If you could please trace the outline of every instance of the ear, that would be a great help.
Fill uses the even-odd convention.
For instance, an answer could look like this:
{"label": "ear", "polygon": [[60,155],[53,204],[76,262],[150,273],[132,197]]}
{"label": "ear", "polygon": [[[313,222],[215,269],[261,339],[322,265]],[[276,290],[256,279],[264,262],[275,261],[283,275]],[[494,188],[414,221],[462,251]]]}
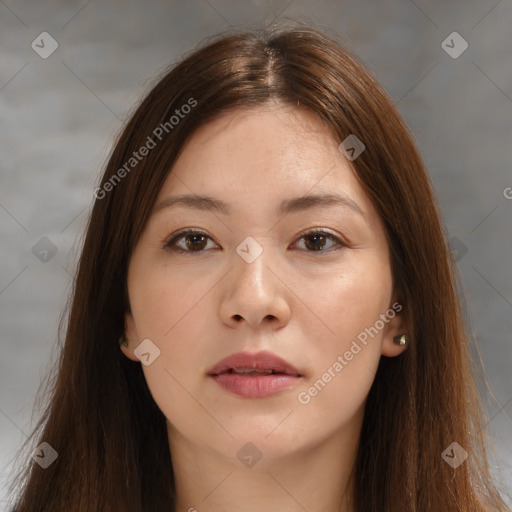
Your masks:
{"label": "ear", "polygon": [[389,357],[394,357],[399,355],[407,349],[408,345],[404,345],[400,346],[393,341],[393,337],[405,334],[410,335],[410,328],[405,322],[403,312],[403,306],[397,301],[394,302],[388,311],[394,311],[395,315],[391,318],[390,316],[389,322],[385,326],[382,344],[382,355]]}
{"label": "ear", "polygon": [[121,344],[120,347],[125,356],[134,361],[141,361],[135,356],[133,351],[137,347],[139,338],[135,325],[132,313],[125,313],[125,327],[124,338],[126,339],[127,345]]}

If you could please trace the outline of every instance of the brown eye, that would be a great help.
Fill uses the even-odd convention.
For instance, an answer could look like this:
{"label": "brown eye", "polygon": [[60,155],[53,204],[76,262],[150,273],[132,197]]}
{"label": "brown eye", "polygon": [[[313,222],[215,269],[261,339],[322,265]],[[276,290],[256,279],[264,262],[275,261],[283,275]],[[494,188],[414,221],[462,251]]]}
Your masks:
{"label": "brown eye", "polygon": [[171,250],[178,252],[201,252],[205,250],[207,244],[207,240],[211,238],[201,231],[187,230],[188,231],[183,231],[177,234],[170,240],[165,242],[163,246],[164,249]]}
{"label": "brown eye", "polygon": [[[163,249],[181,253],[200,253],[207,250],[207,242],[212,239],[202,231],[192,230],[185,230],[173,235],[169,240],[165,241],[162,247]],[[306,252],[315,252],[319,253],[328,252],[334,247],[345,247],[347,246],[342,240],[332,233],[325,230],[317,229],[303,234],[299,239],[307,242],[304,244]],[[334,242],[334,244],[327,248],[329,241]]]}
{"label": "brown eye", "polygon": [[309,252],[328,252],[330,248],[324,250],[325,246],[327,245],[329,240],[334,241],[334,247],[345,247],[346,245],[340,238],[329,232],[324,230],[320,230],[316,229],[318,230],[313,230],[306,233],[301,236],[300,240],[305,240],[305,246]]}

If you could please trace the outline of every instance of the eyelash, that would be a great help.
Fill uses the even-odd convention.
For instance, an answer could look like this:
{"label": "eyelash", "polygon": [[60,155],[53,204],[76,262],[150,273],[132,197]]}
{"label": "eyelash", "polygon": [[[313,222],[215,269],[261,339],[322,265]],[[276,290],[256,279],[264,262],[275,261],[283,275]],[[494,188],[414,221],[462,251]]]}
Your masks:
{"label": "eyelash", "polygon": [[[172,235],[163,242],[162,249],[169,251],[180,253],[197,254],[205,253],[205,249],[201,250],[195,251],[174,247],[173,246],[177,241],[188,236],[201,235],[211,240],[211,238],[205,232],[192,229],[184,229]],[[302,233],[299,239],[305,238],[312,235],[319,234],[324,236],[327,238],[335,241],[338,248],[337,250],[342,247],[348,247],[348,244],[346,243],[329,231],[322,229],[314,228]],[[313,253],[321,253],[332,252],[333,248],[326,250],[320,250],[316,251],[312,250],[306,250],[306,252]]]}

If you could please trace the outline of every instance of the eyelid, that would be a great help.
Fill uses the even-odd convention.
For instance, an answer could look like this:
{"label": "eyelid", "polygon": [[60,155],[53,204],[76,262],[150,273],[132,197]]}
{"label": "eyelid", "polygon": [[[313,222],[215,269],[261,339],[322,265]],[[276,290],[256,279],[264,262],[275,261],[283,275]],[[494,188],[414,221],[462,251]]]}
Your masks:
{"label": "eyelid", "polygon": [[315,233],[319,233],[323,234],[330,235],[339,240],[339,242],[344,244],[348,246],[349,242],[345,237],[336,231],[328,228],[318,227],[311,227],[299,233],[298,236],[299,238],[309,234]]}

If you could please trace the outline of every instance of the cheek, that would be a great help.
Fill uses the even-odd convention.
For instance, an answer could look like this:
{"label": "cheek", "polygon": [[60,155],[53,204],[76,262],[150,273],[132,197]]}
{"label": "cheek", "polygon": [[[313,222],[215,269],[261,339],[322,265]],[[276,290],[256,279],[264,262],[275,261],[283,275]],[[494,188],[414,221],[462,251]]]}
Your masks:
{"label": "cheek", "polygon": [[[165,276],[165,272],[159,273],[149,275],[138,287],[138,298],[133,300],[132,310],[136,321],[137,332],[140,339],[149,338],[157,345],[160,350],[157,367],[154,371],[151,366],[146,367],[147,374],[151,381],[155,383],[165,381],[174,388],[177,382],[174,378],[183,383],[190,378],[190,370],[199,371],[198,362],[204,358],[204,343],[209,341],[205,336],[204,327],[207,322],[205,311],[205,297],[209,287],[191,283],[184,279],[182,283],[173,275]],[[153,373],[158,374],[157,378]]]}
{"label": "cheek", "polygon": [[205,324],[200,318],[202,314],[202,307],[208,288],[206,284],[198,283],[185,272],[172,271],[164,265],[138,260],[134,256],[128,279],[128,284],[131,307],[139,340],[149,338],[160,350],[159,356],[148,366],[142,366],[149,388],[156,402],[163,411],[167,413],[168,404],[178,404],[182,407],[187,395],[183,390],[190,388],[190,368],[197,369],[202,353],[201,343],[205,336],[200,333],[201,325]]}
{"label": "cheek", "polygon": [[[329,409],[350,416],[361,405],[373,382],[381,355],[382,339],[388,324],[395,315],[393,311],[389,312],[392,295],[392,280],[390,268],[385,261],[374,259],[364,262],[360,260],[352,265],[347,265],[343,273],[333,278],[317,281],[316,286],[307,291],[309,300],[321,321],[314,324],[324,326],[319,330],[313,331],[312,326],[304,332],[306,339],[316,341],[307,345],[312,371],[307,383],[299,390],[298,402],[312,410],[318,407],[318,411]],[[336,412],[332,416],[339,416]],[[336,404],[336,409],[331,408]]]}
{"label": "cheek", "polygon": [[141,261],[134,261],[135,270],[129,274],[129,288],[130,302],[136,323],[138,333],[141,338],[147,337],[162,341],[173,337],[173,333],[177,326],[184,322],[197,321],[197,306],[204,297],[208,290],[207,282],[197,280],[186,271],[171,269],[161,262]]}
{"label": "cheek", "polygon": [[390,267],[384,259],[364,255],[360,257],[357,253],[353,253],[347,263],[342,268],[307,283],[307,289],[300,291],[307,298],[312,310],[316,311],[324,326],[325,337],[320,339],[325,347],[331,346],[336,350],[341,350],[362,331],[374,325],[380,315],[385,313],[390,305],[392,294],[392,279]]}
{"label": "cheek", "polygon": [[[163,277],[164,273],[160,273],[158,277],[149,276],[139,288],[140,294],[133,308],[134,315],[137,320],[137,329],[140,338],[149,338],[160,348],[160,355],[150,366],[143,366],[145,378],[154,400],[167,419],[192,435],[199,427],[188,418],[202,418],[203,422],[208,422],[209,418],[204,409],[195,397],[200,397],[202,383],[198,377],[202,370],[200,363],[204,358],[204,343],[209,341],[205,338],[204,327],[207,318],[201,319],[204,314],[204,299],[208,289],[195,285],[184,279],[181,284],[178,278]],[[207,428],[213,429],[217,426],[213,421]]]}

